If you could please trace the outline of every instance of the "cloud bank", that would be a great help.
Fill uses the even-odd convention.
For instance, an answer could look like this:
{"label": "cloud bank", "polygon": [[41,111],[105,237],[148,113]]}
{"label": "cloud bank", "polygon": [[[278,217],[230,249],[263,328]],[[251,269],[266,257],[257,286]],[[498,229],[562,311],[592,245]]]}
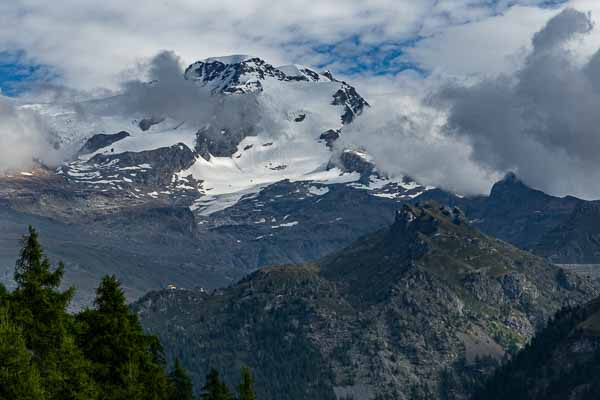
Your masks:
{"label": "cloud bank", "polygon": [[45,164],[54,165],[62,159],[62,152],[53,141],[49,130],[40,116],[33,110],[19,107],[13,99],[0,95],[0,172],[22,171],[32,167],[39,161]]}
{"label": "cloud bank", "polygon": [[[88,0],[13,0],[0,2],[0,51],[25,51],[23,59],[33,64],[49,65],[62,79],[62,83],[81,89],[104,87],[115,88],[120,81],[122,68],[152,56],[162,49],[174,49],[188,64],[202,58],[227,54],[256,54],[277,64],[298,63],[329,68],[338,73],[357,70],[396,72],[405,61],[402,55],[407,44],[426,38],[443,38],[448,29],[482,21],[506,12],[517,5],[529,7],[528,17],[516,24],[536,26],[538,15],[547,14],[537,6],[548,4],[548,0],[502,0],[494,1],[468,0],[332,0],[308,3],[301,0],[278,2],[263,0],[203,0],[136,1],[104,0],[100,2]],[[494,35],[498,55],[514,49],[505,46],[506,39]],[[507,32],[520,32],[509,17],[505,22]],[[416,61],[426,67],[431,67],[426,57],[415,56]],[[518,45],[527,36],[517,35],[510,46]],[[451,54],[443,60],[456,59]]]}
{"label": "cloud bank", "polygon": [[498,171],[514,170],[526,183],[554,194],[572,194],[587,198],[600,198],[600,188],[597,184],[600,178],[600,112],[600,50],[585,62],[579,62],[570,47],[575,41],[592,32],[593,26],[590,14],[567,8],[548,22],[545,27],[532,37],[532,51],[526,56],[522,67],[512,74],[503,74],[495,78],[485,79],[471,86],[447,85],[432,97],[431,103],[447,111],[447,122],[444,129],[448,137],[467,142],[472,149],[471,159],[486,168]]}
{"label": "cloud bank", "polygon": [[487,193],[492,183],[502,176],[483,167],[473,159],[471,146],[464,140],[451,137],[445,134],[444,129],[445,119],[443,113],[434,108],[426,106],[411,97],[395,97],[376,103],[364,114],[344,130],[344,134],[338,144],[339,148],[349,148],[358,147],[364,149],[373,156],[378,168],[383,172],[391,176],[407,175],[424,185],[429,185],[453,190],[464,195]]}

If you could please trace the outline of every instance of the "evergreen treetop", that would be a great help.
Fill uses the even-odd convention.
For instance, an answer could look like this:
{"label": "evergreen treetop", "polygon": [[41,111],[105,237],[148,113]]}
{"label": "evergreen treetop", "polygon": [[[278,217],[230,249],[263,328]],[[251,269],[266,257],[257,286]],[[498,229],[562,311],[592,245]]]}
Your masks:
{"label": "evergreen treetop", "polygon": [[241,383],[238,386],[239,400],[257,400],[253,389],[254,381],[250,369],[245,366],[242,369]]}
{"label": "evergreen treetop", "polygon": [[194,400],[193,391],[193,385],[191,380],[187,374],[185,370],[181,365],[178,357],[175,361],[173,368],[169,376],[169,380],[172,387],[171,390],[172,390],[170,400]]}
{"label": "evergreen treetop", "polygon": [[206,384],[203,388],[202,400],[233,400],[233,397],[231,393],[224,382],[221,381],[218,370],[212,368],[207,376]]}

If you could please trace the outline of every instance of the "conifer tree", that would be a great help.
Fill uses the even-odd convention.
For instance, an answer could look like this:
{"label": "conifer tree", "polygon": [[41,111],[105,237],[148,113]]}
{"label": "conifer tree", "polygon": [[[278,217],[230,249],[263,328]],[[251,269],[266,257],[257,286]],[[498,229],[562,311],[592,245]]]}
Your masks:
{"label": "conifer tree", "polygon": [[[136,315],[130,311],[118,280],[113,276],[104,278],[98,288],[94,309],[87,309],[74,317],[66,311],[75,290],[59,291],[64,269],[62,263],[52,272],[49,260],[45,257],[36,231],[30,227],[29,234],[23,239],[23,247],[16,265],[15,276],[17,287],[12,293],[0,284],[0,400],[153,400],[192,400],[192,383],[178,361],[169,379],[165,372],[165,358],[158,338],[144,333]],[[222,383],[218,392],[229,393]],[[231,400],[231,397],[221,397],[217,399]]]}
{"label": "conifer tree", "polygon": [[8,305],[9,293],[5,286],[1,283],[0,284],[0,307],[5,307]]}
{"label": "conifer tree", "polygon": [[213,368],[207,376],[206,384],[203,388],[202,400],[233,400],[233,396],[227,387],[225,383],[220,380],[219,372]]}
{"label": "conifer tree", "polygon": [[21,329],[16,326],[9,321],[8,312],[4,309],[0,309],[0,400],[42,400],[46,399],[42,386],[40,377],[36,367],[33,362],[31,353],[27,350]]}
{"label": "conifer tree", "polygon": [[105,276],[97,290],[94,309],[88,309],[78,315],[77,320],[80,325],[79,344],[87,358],[93,362],[94,378],[102,389],[104,399],[136,399],[144,393],[143,399],[160,400],[167,398],[169,385],[162,363],[162,349],[156,337],[145,335],[137,316],[129,310],[124,293],[116,276]]}
{"label": "conifer tree", "polygon": [[61,262],[55,271],[51,271],[50,261],[44,254],[36,231],[29,226],[29,235],[24,237],[22,250],[16,264],[15,277],[17,287],[8,299],[14,322],[22,331],[27,349],[32,352],[33,360],[40,374],[43,386],[49,399],[72,400],[97,398],[95,386],[89,375],[90,363],[85,360],[82,353],[75,345],[69,331],[71,317],[66,311],[74,293],[73,287],[63,292],[58,290],[64,273],[64,267]]}
{"label": "conifer tree", "polygon": [[193,386],[192,382],[184,368],[180,365],[179,359],[176,359],[174,366],[169,376],[169,380],[172,387],[171,392],[170,400],[193,400]]}
{"label": "conifer tree", "polygon": [[17,286],[11,297],[12,308],[15,320],[22,329],[26,340],[27,347],[33,351],[36,357],[43,358],[50,352],[59,348],[66,333],[67,308],[74,294],[73,287],[61,293],[58,289],[65,269],[61,262],[55,271],[51,271],[50,262],[48,258],[44,256],[37,232],[29,226],[29,234],[23,238],[23,246],[16,267],[14,276]]}
{"label": "conifer tree", "polygon": [[250,369],[247,367],[243,367],[242,371],[241,382],[238,386],[239,400],[257,400],[253,388],[254,382]]}

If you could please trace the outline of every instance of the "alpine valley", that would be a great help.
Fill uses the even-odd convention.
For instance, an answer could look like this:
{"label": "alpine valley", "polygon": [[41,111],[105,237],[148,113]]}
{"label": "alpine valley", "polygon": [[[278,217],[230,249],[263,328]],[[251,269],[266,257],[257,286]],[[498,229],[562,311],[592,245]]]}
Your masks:
{"label": "alpine valley", "polygon": [[[331,74],[296,65],[274,66],[257,56],[237,55],[196,61],[177,77],[129,83],[121,94],[77,102],[21,104],[43,116],[52,132],[53,146],[71,156],[57,168],[37,161],[33,169],[13,171],[0,177],[0,282],[13,288],[13,266],[27,225],[35,226],[50,258],[65,261],[64,285],[78,288],[72,307],[76,311],[92,304],[95,287],[104,275],[116,274],[147,332],[159,335],[169,360],[179,358],[199,389],[211,367],[225,371],[224,380],[233,385],[243,364],[252,367],[259,399],[467,399],[500,364],[525,346],[562,306],[572,306],[573,320],[591,321],[598,305],[581,306],[600,294],[600,202],[555,197],[525,185],[513,172],[494,185],[488,196],[468,196],[421,184],[407,175],[392,176],[381,171],[377,159],[360,147],[343,145],[345,130],[372,109],[356,88]],[[554,362],[570,349],[561,341],[551,357]],[[517,360],[507,368],[507,377],[520,367]],[[541,393],[553,384],[550,380],[534,391]]]}

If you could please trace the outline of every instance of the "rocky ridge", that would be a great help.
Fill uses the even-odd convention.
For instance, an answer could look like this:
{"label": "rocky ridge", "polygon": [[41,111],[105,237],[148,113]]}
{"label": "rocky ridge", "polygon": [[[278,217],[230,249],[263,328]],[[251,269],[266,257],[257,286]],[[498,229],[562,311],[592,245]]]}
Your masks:
{"label": "rocky ridge", "polygon": [[464,399],[484,372],[490,370],[508,352],[514,352],[530,338],[561,305],[579,303],[598,294],[598,282],[581,278],[500,241],[483,235],[469,225],[461,210],[427,202],[402,208],[392,225],[315,264],[275,267],[259,270],[232,287],[214,292],[178,290],[150,293],[134,305],[148,331],[159,334],[169,355],[180,357],[199,383],[210,366],[231,370],[243,363],[255,368],[259,396],[265,398],[389,398],[402,399],[437,398]]}

